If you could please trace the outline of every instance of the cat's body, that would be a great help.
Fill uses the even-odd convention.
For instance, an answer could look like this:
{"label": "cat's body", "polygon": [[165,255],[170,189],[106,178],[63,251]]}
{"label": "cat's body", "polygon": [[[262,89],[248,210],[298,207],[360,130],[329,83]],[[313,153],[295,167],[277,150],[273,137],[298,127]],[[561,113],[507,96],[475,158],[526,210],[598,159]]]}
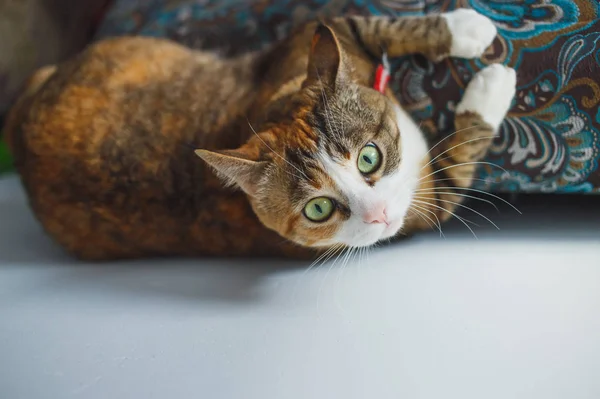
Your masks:
{"label": "cat's body", "polygon": [[[462,10],[446,15],[394,20],[387,18],[335,18],[325,26],[311,23],[269,51],[226,60],[162,40],[147,38],[120,38],[99,42],[68,62],[39,72],[7,118],[7,135],[32,208],[48,233],[71,252],[84,259],[110,259],[162,255],[273,255],[304,256],[339,245],[361,246],[433,226],[447,219],[462,198],[452,187],[470,187],[476,164],[484,155],[514,96],[515,71],[496,65],[483,70],[471,84],[457,110],[456,129],[460,131],[431,150],[418,128],[399,106],[389,89],[383,95],[371,89],[383,45],[391,57],[418,52],[436,60],[449,56],[479,57],[496,34],[490,21],[473,12]],[[354,171],[364,150],[369,164],[377,160],[377,168]],[[223,186],[223,178],[244,191]],[[335,207],[323,218],[321,213],[326,206]]]}

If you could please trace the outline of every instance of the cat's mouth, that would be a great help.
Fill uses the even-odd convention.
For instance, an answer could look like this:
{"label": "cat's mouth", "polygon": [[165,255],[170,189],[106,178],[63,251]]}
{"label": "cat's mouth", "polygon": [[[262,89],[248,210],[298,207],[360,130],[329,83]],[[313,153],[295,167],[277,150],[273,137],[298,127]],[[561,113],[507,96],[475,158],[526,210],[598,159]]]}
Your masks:
{"label": "cat's mouth", "polygon": [[403,218],[399,218],[390,221],[386,224],[381,224],[373,226],[369,226],[369,228],[365,229],[357,236],[344,244],[354,247],[365,247],[373,245],[380,241],[388,239],[396,235],[403,225]]}
{"label": "cat's mouth", "polygon": [[391,221],[386,225],[382,235],[381,239],[386,239],[391,237],[397,234],[402,226],[403,225],[403,221],[401,218],[394,220]]}

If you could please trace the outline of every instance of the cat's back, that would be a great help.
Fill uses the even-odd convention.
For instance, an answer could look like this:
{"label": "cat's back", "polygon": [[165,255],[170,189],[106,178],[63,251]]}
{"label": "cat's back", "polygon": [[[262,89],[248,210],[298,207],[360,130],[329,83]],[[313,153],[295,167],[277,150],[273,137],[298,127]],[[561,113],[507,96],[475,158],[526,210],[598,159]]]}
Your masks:
{"label": "cat's back", "polygon": [[[210,57],[165,40],[139,37],[125,37],[97,42],[75,57],[59,65],[42,69],[30,79],[29,85],[8,115],[5,131],[15,160],[15,165],[29,194],[31,206],[46,229],[66,247],[87,257],[102,257],[85,248],[85,242],[115,254],[130,230],[143,230],[149,213],[154,213],[158,222],[156,229],[177,234],[177,223],[186,211],[181,194],[188,186],[189,175],[198,172],[187,167],[185,153],[189,153],[188,160],[196,160],[192,150],[182,146],[180,134],[194,130],[193,117],[182,103],[190,103],[184,94],[190,75]],[[147,204],[141,214],[140,204]],[[152,231],[147,231],[146,236],[152,238]]]}
{"label": "cat's back", "polygon": [[[143,37],[121,37],[95,43],[73,58],[59,65],[41,69],[31,78],[29,85],[8,115],[6,126],[6,134],[19,171],[29,182],[38,170],[45,175],[68,173],[68,179],[86,178],[104,171],[96,165],[102,162],[110,169],[129,171],[133,164],[139,164],[143,158],[145,167],[154,168],[147,161],[152,159],[147,152],[161,151],[165,154],[181,143],[177,136],[192,130],[193,115],[188,111],[187,84],[199,67],[210,60],[211,56],[195,52],[167,40]],[[156,153],[154,159],[162,154]]]}
{"label": "cat's back", "polygon": [[89,139],[91,134],[102,134],[102,124],[118,127],[126,114],[152,111],[141,108],[126,108],[135,94],[142,90],[148,95],[162,82],[175,80],[181,69],[193,59],[192,53],[185,48],[165,40],[140,37],[124,37],[101,41],[92,45],[75,57],[59,65],[43,68],[32,77],[22,95],[8,115],[6,127],[11,147],[18,147],[19,135],[28,143],[28,150],[42,154],[54,148],[57,140],[79,141],[80,135]]}

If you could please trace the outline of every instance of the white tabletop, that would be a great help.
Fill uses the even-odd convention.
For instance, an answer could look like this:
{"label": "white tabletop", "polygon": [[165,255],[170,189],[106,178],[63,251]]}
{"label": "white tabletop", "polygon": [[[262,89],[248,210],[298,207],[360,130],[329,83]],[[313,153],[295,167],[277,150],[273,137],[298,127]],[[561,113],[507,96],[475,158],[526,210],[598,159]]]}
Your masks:
{"label": "white tabletop", "polygon": [[[29,211],[16,179],[4,178],[0,185],[0,399],[112,398],[303,399],[399,399],[471,399],[579,399],[600,397],[600,197],[562,199],[559,204],[550,199],[522,205],[523,216],[499,202],[500,215],[488,206],[476,208],[497,223],[501,230],[485,227],[475,229],[478,241],[459,222],[447,227],[445,240],[432,232],[390,247],[377,249],[362,258],[305,271],[307,264],[256,261],[170,260],[87,266],[69,259],[42,232]],[[465,211],[462,215],[486,223]]]}

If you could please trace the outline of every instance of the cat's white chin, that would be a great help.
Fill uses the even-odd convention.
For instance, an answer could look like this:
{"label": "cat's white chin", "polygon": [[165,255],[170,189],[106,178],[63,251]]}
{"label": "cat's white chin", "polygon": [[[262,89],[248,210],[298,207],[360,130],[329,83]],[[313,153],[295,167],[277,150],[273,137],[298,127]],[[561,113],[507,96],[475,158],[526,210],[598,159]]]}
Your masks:
{"label": "cat's white chin", "polygon": [[374,226],[370,225],[351,238],[344,240],[343,244],[350,247],[369,247],[383,240],[390,239],[398,234],[403,225],[403,219],[398,219],[388,223],[387,225],[383,224]]}

